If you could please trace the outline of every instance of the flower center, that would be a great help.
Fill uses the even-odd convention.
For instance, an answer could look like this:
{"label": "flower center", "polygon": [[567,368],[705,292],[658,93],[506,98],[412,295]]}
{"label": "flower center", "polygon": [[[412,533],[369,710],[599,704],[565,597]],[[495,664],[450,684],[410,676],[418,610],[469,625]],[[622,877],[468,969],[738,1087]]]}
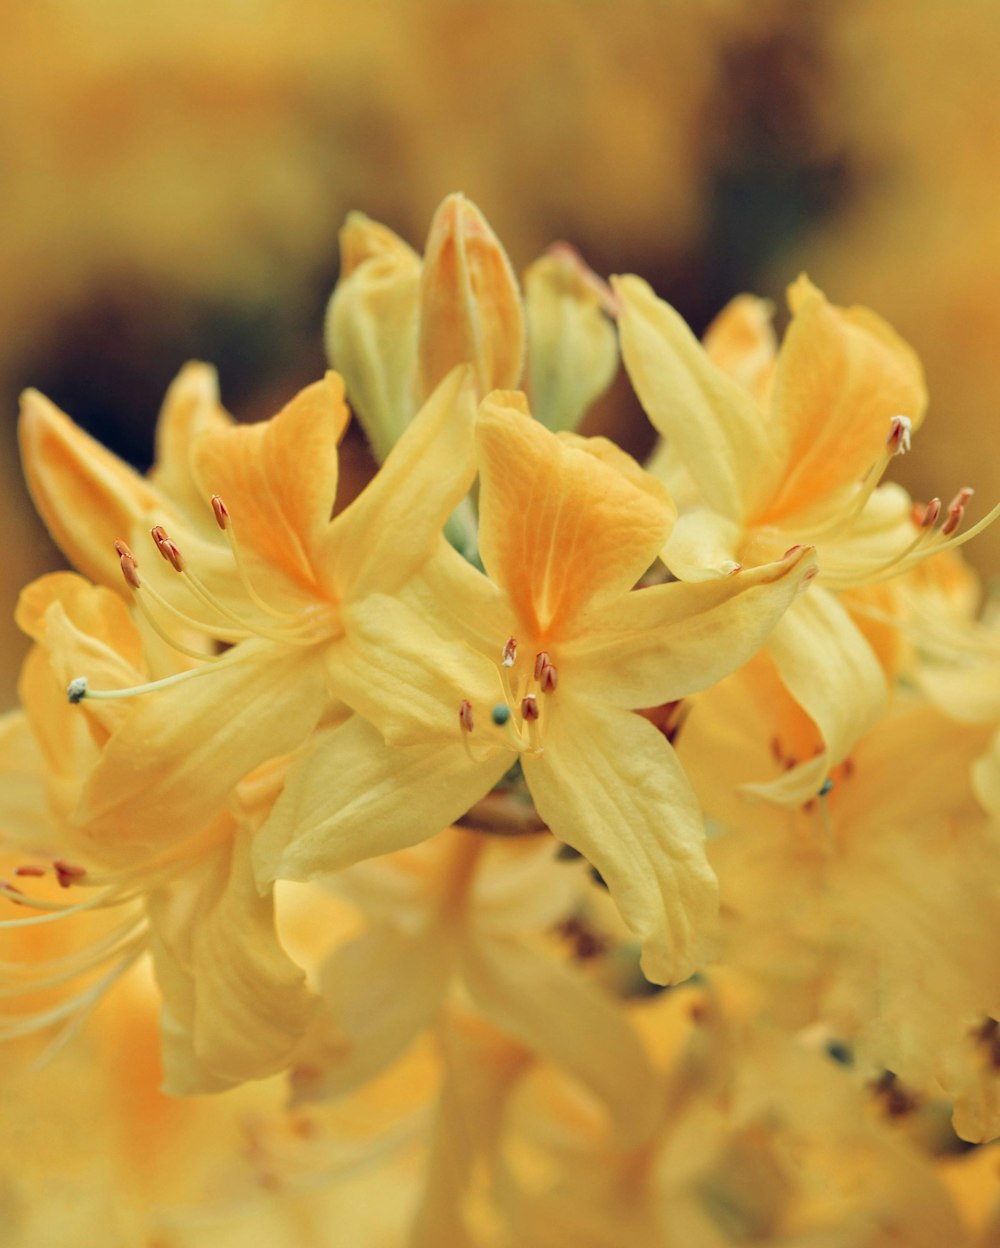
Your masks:
{"label": "flower center", "polygon": [[543,733],[549,711],[546,705],[547,699],[558,687],[558,671],[548,652],[543,650],[536,653],[533,666],[517,665],[518,645],[516,638],[511,635],[500,650],[498,670],[504,698],[488,708],[488,723],[479,731],[485,752],[480,754],[474,751],[471,740],[479,713],[467,698],[460,703],[458,714],[460,730],[467,753],[476,762],[484,761],[500,748],[535,757],[544,752]]}

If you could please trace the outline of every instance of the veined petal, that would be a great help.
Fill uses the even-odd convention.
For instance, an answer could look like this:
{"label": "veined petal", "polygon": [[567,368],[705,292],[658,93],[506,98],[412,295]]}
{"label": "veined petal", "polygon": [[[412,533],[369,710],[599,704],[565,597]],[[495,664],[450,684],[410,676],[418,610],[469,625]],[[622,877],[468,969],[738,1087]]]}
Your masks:
{"label": "veined petal", "polygon": [[806,596],[791,605],[768,639],[767,652],[776,665],[782,682],[817,727],[826,746],[823,753],[772,783],[747,788],[783,805],[797,806],[814,797],[828,770],[842,761],[861,737],[872,729],[884,712],[889,692],[879,661],[836,597],[817,585]]}
{"label": "veined petal", "polygon": [[411,846],[442,831],[491,790],[510,764],[510,755],[500,750],[480,764],[469,759],[459,737],[456,711],[456,744],[398,747],[386,745],[375,728],[357,715],[322,737],[290,773],[283,792],[255,842],[255,869],[260,883],[276,879],[305,880],[340,869],[360,860]]}
{"label": "veined petal", "polygon": [[[191,1030],[193,1058],[210,1077],[235,1083],[265,1077],[285,1067],[315,1012],[316,1000],[306,988],[304,973],[286,956],[275,933],[272,897],[258,894],[250,867],[248,830],[225,839],[212,855],[188,874],[150,897],[149,910],[154,957],[164,990],[167,1008]],[[171,988],[178,975],[190,977],[191,991],[187,1001],[171,999]],[[189,1072],[184,1082],[189,1089],[198,1082],[198,1072]]]}
{"label": "veined petal", "polygon": [[403,434],[376,475],[362,493],[332,522],[318,547],[316,556],[317,570],[326,591],[341,601],[378,591],[393,592],[415,573],[435,548],[446,519],[471,486],[475,475],[473,428],[475,417],[475,392],[471,368],[463,364],[444,379]]}
{"label": "veined petal", "polygon": [[[375,725],[392,745],[415,745],[459,741],[458,710],[463,699],[484,708],[504,699],[496,665],[460,641],[444,641],[433,626],[402,601],[383,595],[371,595],[343,612],[347,637],[329,647],[327,654],[328,681],[339,697]],[[510,628],[497,632],[496,655],[499,660],[503,644],[510,632]]]}
{"label": "veined petal", "polygon": [[328,373],[324,379],[305,388],[270,420],[253,425],[241,425],[202,434],[193,450],[193,469],[208,508],[211,495],[221,494],[231,514],[238,538],[262,560],[307,585],[314,583],[312,556],[328,526],[336,492],[339,441],[350,417],[343,398],[343,383],[335,373]]}
{"label": "veined petal", "polygon": [[560,647],[561,658],[583,695],[593,704],[629,708],[658,705],[685,697],[711,686],[747,661],[760,647],[816,571],[814,552],[805,548],[791,558],[738,573],[724,579],[696,583],[674,582],[633,591],[601,609],[588,613],[586,633]]}
{"label": "veined petal", "polygon": [[133,711],[110,738],[84,791],[73,821],[105,858],[111,851],[128,861],[138,847],[152,851],[197,833],[218,815],[234,785],[262,762],[294,750],[314,727],[329,702],[324,676],[322,647],[301,650],[255,639],[240,644],[215,665],[174,686],[136,697]]}
{"label": "veined petal", "polygon": [[695,797],[674,753],[655,727],[638,715],[575,699],[567,703],[561,691],[546,720],[544,753],[536,758],[525,756],[521,763],[538,812],[557,838],[578,849],[601,874],[626,923],[643,946],[642,967],[647,977],[657,983],[677,982],[691,974],[704,954],[704,941],[713,928],[717,911],[717,884],[705,856],[703,824]]}
{"label": "veined petal", "polygon": [[515,937],[480,939],[473,932],[461,947],[461,968],[465,985],[476,1008],[489,1022],[559,1069],[573,1075],[607,1107],[619,1132],[618,1144],[625,1147],[642,1139],[652,1127],[658,1107],[649,1093],[654,1077],[643,1049],[621,1006],[585,975]]}
{"label": "veined petal", "polygon": [[167,391],[156,428],[156,462],[149,475],[149,481],[193,522],[202,521],[206,529],[215,525],[208,502],[192,475],[191,448],[202,434],[228,429],[234,422],[221,405],[216,370],[207,364],[191,362],[184,366]]}
{"label": "veined petal", "polygon": [[512,388],[520,381],[524,352],[524,329],[521,297],[513,271],[501,244],[477,207],[460,194],[451,194],[441,203],[432,222],[425,250],[420,289],[419,367],[423,392],[428,395],[457,364],[473,365],[479,397],[496,388]]}
{"label": "veined petal", "polygon": [[571,248],[558,245],[534,263],[524,275],[528,336],[528,386],[535,418],[553,430],[575,430],[593,402],[607,390],[617,370],[619,357],[616,332],[606,309],[610,293]]}
{"label": "veined petal", "polygon": [[607,446],[594,453],[581,449],[573,438],[556,436],[526,414],[521,396],[497,392],[481,405],[477,434],[480,459],[480,547],[483,563],[494,580],[507,591],[524,629],[540,640],[566,626],[590,599],[627,591],[651,565],[667,538],[675,515],[671,501],[644,477],[640,485],[616,465],[608,462]]}
{"label": "veined petal", "polygon": [[776,445],[784,464],[785,479],[780,492],[757,519],[760,524],[811,505],[829,491],[861,479],[883,451],[893,415],[907,416],[915,429],[921,423],[926,405],[926,393],[921,366],[914,352],[876,315],[864,308],[835,308],[803,275],[788,291],[793,317],[781,347],[773,380],[772,417]]}
{"label": "veined petal", "polygon": [[19,709],[0,716],[0,824],[5,845],[14,846],[25,854],[42,853],[51,845],[52,827],[46,800],[47,760],[42,748],[30,731],[26,714]]}
{"label": "veined petal", "polygon": [[698,485],[707,504],[717,512],[739,522],[753,510],[758,499],[767,498],[778,465],[770,447],[763,416],[752,395],[714,364],[680,316],[639,278],[630,276],[612,280],[623,305],[619,326],[622,355],[635,390],[652,424],[672,443]]}
{"label": "veined petal", "polygon": [[77,426],[49,400],[33,389],[22,395],[19,435],[25,476],[36,507],[53,538],[75,567],[90,579],[123,589],[118,557],[113,546],[115,538],[130,532],[137,518],[153,511],[169,523],[176,513],[160,491]]}
{"label": "veined petal", "polygon": [[351,406],[360,421],[379,461],[383,461],[417,410],[417,335],[419,308],[420,256],[392,231],[359,213],[350,213],[340,233],[341,274],[327,311],[325,334],[328,358],[344,379]]}

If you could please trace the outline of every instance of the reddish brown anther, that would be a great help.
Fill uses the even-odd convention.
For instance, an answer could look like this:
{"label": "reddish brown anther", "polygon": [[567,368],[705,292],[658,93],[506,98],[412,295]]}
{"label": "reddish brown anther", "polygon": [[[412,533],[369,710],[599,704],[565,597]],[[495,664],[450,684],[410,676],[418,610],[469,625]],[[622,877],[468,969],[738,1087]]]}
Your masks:
{"label": "reddish brown anther", "polygon": [[912,423],[909,418],[901,415],[893,416],[890,424],[890,428],[886,443],[888,451],[893,455],[905,453],[910,450]]}
{"label": "reddish brown anther", "polygon": [[460,726],[465,732],[470,733],[473,731],[474,725],[473,715],[471,702],[465,698],[460,704],[458,713]]}
{"label": "reddish brown anther", "polygon": [[140,589],[141,581],[137,571],[137,562],[129,547],[122,540],[116,540],[114,544],[115,551],[118,555],[122,574],[127,584],[134,589]]}
{"label": "reddish brown anther", "polygon": [[926,529],[932,527],[936,524],[941,512],[942,506],[940,498],[934,498],[926,505],[918,522],[919,527]]}
{"label": "reddish brown anther", "polygon": [[502,662],[505,667],[511,667],[515,663],[518,646],[517,640],[514,636],[510,636],[505,643],[502,652]]}
{"label": "reddish brown anther", "polygon": [[87,871],[83,867],[69,863],[62,859],[56,859],[51,862],[61,888],[67,888],[86,877]]}
{"label": "reddish brown anther", "polygon": [[178,572],[183,572],[185,568],[185,562],[179,549],[167,534],[163,526],[158,525],[151,528],[151,535],[160,553],[174,568]]}
{"label": "reddish brown anther", "polygon": [[538,678],[540,688],[543,693],[551,693],[556,690],[558,682],[558,672],[556,667],[549,662],[545,664],[542,668]]}
{"label": "reddish brown anther", "polygon": [[540,679],[543,668],[551,663],[550,655],[546,652],[542,651],[536,654],[534,669],[534,677],[536,681]]}
{"label": "reddish brown anther", "polygon": [[15,868],[14,875],[21,877],[43,877],[46,873],[45,868],[34,864],[26,864]]}
{"label": "reddish brown anther", "polygon": [[220,529],[224,531],[228,528],[230,520],[230,514],[227,507],[220,495],[214,494],[211,498],[211,504],[216,521]]}
{"label": "reddish brown anther", "polygon": [[787,549],[784,553],[782,557],[784,559],[790,558],[803,548],[801,544],[797,544]]}
{"label": "reddish brown anther", "polygon": [[536,697],[531,693],[522,699],[521,706],[521,715],[525,721],[534,721],[539,719],[540,713]]}

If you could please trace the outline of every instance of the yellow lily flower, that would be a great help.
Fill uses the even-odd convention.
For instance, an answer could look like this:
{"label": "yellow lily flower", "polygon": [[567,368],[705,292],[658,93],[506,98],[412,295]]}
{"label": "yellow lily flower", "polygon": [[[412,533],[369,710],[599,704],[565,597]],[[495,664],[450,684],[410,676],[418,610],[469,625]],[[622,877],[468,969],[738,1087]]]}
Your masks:
{"label": "yellow lily flower", "polygon": [[484,401],[479,418],[481,549],[489,580],[448,549],[441,551],[413,584],[409,603],[375,594],[344,613],[351,640],[340,677],[344,697],[362,715],[329,733],[293,772],[256,846],[261,878],[306,878],[372,855],[417,843],[461,816],[519,760],[539,814],[559,839],[577,848],[600,871],[629,926],[644,945],[643,971],[661,983],[689,975],[715,918],[715,884],[704,855],[701,817],[683,772],[660,732],[632,710],[681,699],[717,680],[750,657],[816,569],[808,551],[720,582],[660,585],[630,592],[666,542],[675,513],[666,492],[619,449],[604,441],[554,435],[532,420],[520,395],[499,393]]}
{"label": "yellow lily flower", "polygon": [[[163,1050],[167,1089],[177,1093],[215,1091],[286,1067],[312,1017],[315,1003],[300,971],[284,953],[275,934],[272,897],[258,893],[250,870],[249,843],[280,784],[280,768],[248,778],[205,829],[164,821],[157,844],[131,836],[127,812],[118,828],[93,829],[78,818],[79,798],[116,731],[129,731],[131,702],[103,699],[76,709],[65,701],[66,673],[85,661],[108,689],[131,686],[145,679],[141,640],[120,598],[69,573],[49,576],[24,590],[17,619],[37,642],[25,665],[21,694],[28,713],[23,734],[36,753],[30,775],[47,793],[50,812],[44,841],[35,833],[14,876],[23,877],[0,888],[23,916],[0,921],[0,928],[15,932],[55,923],[82,929],[90,935],[69,958],[23,966],[12,982],[24,993],[76,984],[54,1006],[6,1023],[0,1030],[10,1037],[60,1025],[71,1032],[102,996],[149,948],[164,997]],[[84,900],[59,900],[29,887],[39,877],[49,877]],[[4,828],[20,827],[17,796],[4,788]],[[95,933],[90,926],[94,914],[104,925]]]}
{"label": "yellow lily flower", "polygon": [[[347,715],[337,692],[346,608],[370,592],[395,593],[432,552],[445,519],[472,483],[474,399],[468,369],[456,369],[438,386],[377,476],[348,508],[330,520],[337,483],[337,444],[347,418],[337,377],[309,386],[269,422],[243,427],[215,414],[206,419],[173,414],[161,443],[168,454],[150,484],[113,458],[38,395],[26,395],[21,425],[27,472],[40,511],[70,557],[107,573],[109,542],[124,529],[131,538],[167,514],[173,535],[154,529],[161,555],[150,563],[118,548],[121,569],[148,621],[183,653],[206,658],[203,664],[141,687],[128,721],[112,734],[88,780],[76,817],[96,837],[111,841],[127,825],[130,841],[158,845],[167,826],[192,833],[213,820],[235,784],[256,766],[296,748],[322,719],[333,723]],[[211,542],[187,518],[193,498],[201,497],[203,515],[219,520]],[[86,665],[74,675],[89,679],[77,692],[91,700],[101,687]],[[212,655],[215,640],[232,645],[222,657]]]}
{"label": "yellow lily flower", "polygon": [[991,517],[955,538],[968,495],[963,491],[935,528],[942,511],[937,499],[913,525],[909,497],[898,486],[877,486],[884,469],[922,421],[926,400],[921,368],[911,349],[883,322],[866,308],[837,309],[803,276],[789,289],[792,322],[777,354],[766,304],[745,296],[734,302],[708,331],[702,348],[679,316],[637,276],[614,281],[622,306],[619,321],[623,359],[650,420],[670,445],[656,466],[670,481],[682,476],[689,501],[662,556],[682,580],[726,575],[735,566],[752,567],[805,540],[816,545],[821,572],[815,591],[792,608],[774,631],[767,647],[789,691],[819,727],[824,749],[812,762],[786,774],[770,788],[772,798],[794,807],[816,794],[828,773],[882,714],[887,690],[880,663],[838,595],[907,571],[928,554],[968,541]]}

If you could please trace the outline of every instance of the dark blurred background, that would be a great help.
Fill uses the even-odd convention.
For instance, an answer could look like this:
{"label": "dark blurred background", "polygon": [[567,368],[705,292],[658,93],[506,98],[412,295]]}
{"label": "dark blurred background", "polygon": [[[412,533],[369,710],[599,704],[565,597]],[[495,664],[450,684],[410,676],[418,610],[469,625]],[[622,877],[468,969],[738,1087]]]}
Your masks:
{"label": "dark blurred background", "polygon": [[[217,365],[227,406],[243,419],[265,417],[323,368],[321,317],[337,274],[337,229],[351,207],[383,221],[420,248],[436,203],[452,189],[474,198],[496,229],[519,271],[556,239],[571,241],[598,273],[639,271],[699,329],[740,289],[769,295],[783,312],[783,287],[803,268],[838,302],[872,305],[915,345],[927,365],[931,414],[899,476],[922,498],[975,484],[984,511],[1000,492],[1000,202],[1000,5],[993,0],[481,0],[391,0],[367,7],[347,0],[175,0],[168,6],[110,0],[10,0],[0,6],[0,362],[3,469],[1,591],[7,617],[21,583],[58,562],[19,484],[14,434],[17,394],[27,384],[40,388],[94,434],[141,468],[151,457],[153,423],[166,386],[187,358]],[[0,705],[10,704],[23,642],[5,617],[1,627]],[[625,444],[639,453],[651,437],[622,388],[613,415]],[[965,548],[981,571],[997,570],[1000,532]]]}

